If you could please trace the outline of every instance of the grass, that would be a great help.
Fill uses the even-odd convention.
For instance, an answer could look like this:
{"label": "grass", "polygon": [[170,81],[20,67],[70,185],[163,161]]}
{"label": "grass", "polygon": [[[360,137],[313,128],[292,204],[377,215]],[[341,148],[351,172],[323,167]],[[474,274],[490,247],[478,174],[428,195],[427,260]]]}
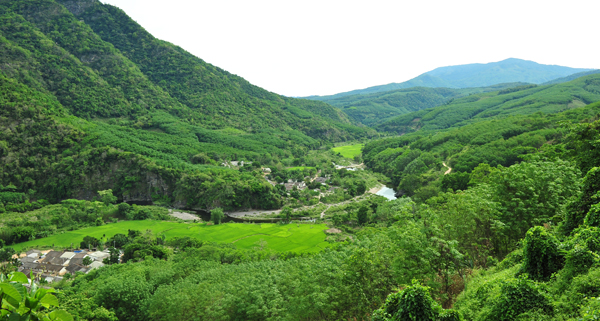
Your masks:
{"label": "grass", "polygon": [[340,153],[343,157],[352,159],[357,155],[361,154],[361,150],[364,145],[365,144],[357,144],[353,145],[349,145],[332,148],[333,153]]}
{"label": "grass", "polygon": [[257,224],[229,223],[217,225],[206,225],[206,223],[189,223],[149,220],[143,221],[125,221],[68,232],[17,244],[13,246],[17,252],[24,248],[39,247],[61,247],[78,246],[85,236],[100,238],[104,235],[108,238],[118,233],[127,234],[129,229],[142,230],[140,231],[150,230],[154,233],[159,234],[164,233],[167,239],[178,236],[182,237],[187,236],[196,238],[200,240],[224,243],[234,243],[239,249],[249,249],[257,246],[257,242],[263,240],[267,243],[266,247],[279,252],[289,251],[298,252],[318,252],[329,245],[325,240],[326,236],[323,231],[327,229],[326,224],[288,224],[284,225],[274,224]]}
{"label": "grass", "polygon": [[312,169],[316,169],[315,167],[303,166],[297,166],[295,167],[290,167],[286,169],[289,170],[299,170]]}

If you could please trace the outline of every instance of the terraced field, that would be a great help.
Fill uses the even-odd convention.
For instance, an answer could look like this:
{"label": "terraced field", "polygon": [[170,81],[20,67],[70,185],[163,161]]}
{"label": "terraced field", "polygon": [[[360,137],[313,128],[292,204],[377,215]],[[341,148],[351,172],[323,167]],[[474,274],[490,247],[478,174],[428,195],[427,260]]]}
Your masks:
{"label": "terraced field", "polygon": [[32,247],[67,247],[71,245],[77,246],[87,235],[99,238],[104,236],[108,238],[118,233],[126,234],[129,229],[145,231],[150,230],[154,233],[163,233],[167,239],[179,236],[187,236],[196,238],[200,240],[224,243],[234,243],[239,249],[247,249],[255,247],[262,241],[266,242],[266,248],[281,252],[285,251],[302,252],[317,252],[327,247],[329,243],[325,242],[325,231],[328,227],[324,224],[257,224],[229,223],[218,225],[206,225],[206,223],[184,223],[164,221],[145,220],[143,221],[126,221],[57,234],[49,237],[21,243],[14,245],[15,250]]}

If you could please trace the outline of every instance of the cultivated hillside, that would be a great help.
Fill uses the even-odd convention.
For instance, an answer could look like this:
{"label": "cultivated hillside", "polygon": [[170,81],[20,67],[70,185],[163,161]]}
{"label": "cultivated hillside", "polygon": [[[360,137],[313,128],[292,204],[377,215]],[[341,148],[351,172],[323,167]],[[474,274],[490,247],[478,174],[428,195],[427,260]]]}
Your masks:
{"label": "cultivated hillside", "polygon": [[513,115],[525,115],[539,112],[548,113],[553,113],[584,106],[593,102],[600,100],[600,74],[594,74],[578,78],[572,81],[553,85],[538,86],[532,85],[511,88],[495,92],[476,94],[454,100],[442,106],[426,109],[396,117],[378,126],[378,130],[401,133],[405,133],[420,130],[437,130],[452,127],[457,127],[489,118],[501,118]]}
{"label": "cultivated hillside", "polygon": [[526,83],[506,83],[485,87],[460,89],[452,88],[438,88],[418,87],[366,94],[359,94],[328,100],[327,103],[341,109],[353,119],[366,125],[371,126],[375,126],[384,122],[396,116],[444,104],[456,98],[478,93],[497,91],[510,88],[527,85]]}

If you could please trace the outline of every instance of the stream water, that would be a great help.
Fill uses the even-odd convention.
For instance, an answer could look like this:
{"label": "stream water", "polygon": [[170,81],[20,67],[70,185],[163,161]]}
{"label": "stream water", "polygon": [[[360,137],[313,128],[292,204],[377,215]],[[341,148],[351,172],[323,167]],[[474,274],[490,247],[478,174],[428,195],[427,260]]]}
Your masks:
{"label": "stream water", "polygon": [[396,199],[395,192],[394,190],[385,186],[381,189],[381,190],[376,193],[376,195],[384,196],[385,197],[389,200],[394,200]]}

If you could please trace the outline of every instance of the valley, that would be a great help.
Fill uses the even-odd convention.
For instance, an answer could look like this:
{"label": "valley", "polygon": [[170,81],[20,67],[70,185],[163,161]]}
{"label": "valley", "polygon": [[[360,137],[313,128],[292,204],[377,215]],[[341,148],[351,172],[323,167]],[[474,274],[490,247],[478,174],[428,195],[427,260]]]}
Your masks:
{"label": "valley", "polygon": [[[123,10],[97,0],[17,0],[0,2],[0,263],[0,319],[21,320],[436,320],[594,320],[600,318],[600,245],[600,154],[600,74],[597,69],[549,65],[513,58],[487,63],[439,67],[402,83],[392,83],[325,96],[294,98],[268,91],[169,42],[157,38]],[[197,33],[209,39],[207,29]]]}

